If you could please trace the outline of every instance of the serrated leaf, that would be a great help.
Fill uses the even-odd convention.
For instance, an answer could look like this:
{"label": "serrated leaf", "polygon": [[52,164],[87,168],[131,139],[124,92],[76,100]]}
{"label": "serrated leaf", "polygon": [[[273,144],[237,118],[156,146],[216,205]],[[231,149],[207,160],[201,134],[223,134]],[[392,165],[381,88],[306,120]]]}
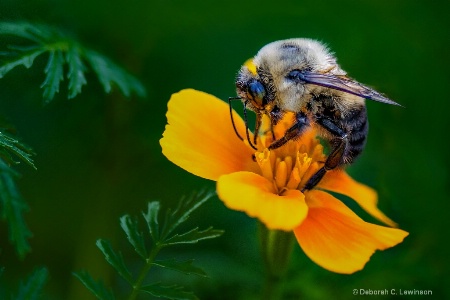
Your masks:
{"label": "serrated leaf", "polygon": [[0,160],[0,206],[2,210],[0,212],[2,220],[6,220],[8,225],[9,239],[15,246],[18,254],[20,258],[24,258],[27,253],[31,250],[30,246],[28,242],[28,238],[31,237],[31,233],[26,225],[22,214],[28,210],[28,207],[20,195],[13,179],[18,175],[4,163],[3,160]]}
{"label": "serrated leaf", "polygon": [[125,265],[122,254],[119,252],[117,255],[112,248],[109,242],[105,240],[99,239],[96,243],[97,246],[102,252],[108,262],[119,274],[124,279],[131,284],[133,280],[130,272]]}
{"label": "serrated leaf", "polygon": [[26,53],[21,56],[18,57],[14,60],[12,60],[4,64],[0,67],[0,79],[10,71],[16,67],[22,65],[26,68],[30,68],[32,65],[36,57],[37,57],[44,52],[44,50],[40,48],[36,48],[35,51]]}
{"label": "serrated leaf", "polygon": [[[108,94],[111,90],[111,84],[117,85],[122,93],[128,97],[134,92],[141,97],[145,97],[146,91],[144,87],[137,78],[132,75],[106,57],[97,52],[83,47],[75,41],[58,29],[40,24],[0,22],[0,35],[9,35],[26,39],[32,41],[34,44],[30,46],[10,46],[10,50],[18,50],[20,53],[19,57],[7,63],[0,67],[0,78],[14,68],[20,65],[30,67],[37,56],[45,52],[49,52],[50,57],[45,72],[47,77],[41,86],[44,90],[43,94],[45,102],[51,101],[59,90],[61,80],[63,80],[63,68],[65,63],[64,58],[68,61],[68,72],[67,76],[69,80],[68,95],[69,100],[81,92],[82,86],[86,84],[86,79],[84,73],[86,69],[83,60],[87,61],[97,75],[104,89]],[[0,55],[10,55],[15,53],[15,51],[5,52],[1,52]]]}
{"label": "serrated leaf", "polygon": [[200,276],[207,277],[207,275],[201,268],[191,265],[195,261],[193,260],[187,260],[179,261],[175,259],[170,259],[166,260],[158,260],[153,262],[154,265],[161,267],[166,268],[180,272],[181,272],[188,275],[192,274]]}
{"label": "serrated leaf", "polygon": [[44,90],[43,94],[44,100],[47,103],[54,98],[55,93],[59,92],[60,83],[63,79],[63,66],[65,61],[61,50],[54,50],[54,51],[50,51],[49,58],[47,65],[45,69],[46,78],[41,86]]}
{"label": "serrated leaf", "polygon": [[29,300],[38,299],[42,291],[44,285],[47,280],[48,276],[48,272],[46,268],[39,268],[34,271],[29,277],[25,283],[21,283],[19,287],[19,291],[16,300]]}
{"label": "serrated leaf", "polygon": [[[34,153],[32,150],[21,143],[17,140],[11,137],[0,132],[0,149],[3,148],[8,152],[13,154],[29,165],[35,169],[36,168],[31,157]],[[5,155],[3,151],[1,156],[4,156],[9,163],[11,161],[15,163],[10,156]]]}
{"label": "serrated leaf", "polygon": [[106,288],[103,283],[103,282],[100,281],[96,282],[90,275],[90,274],[85,271],[82,271],[74,273],[74,276],[78,278],[84,286],[90,290],[95,296],[96,297],[101,300],[114,300],[115,298],[111,290]]}
{"label": "serrated leaf", "polygon": [[161,230],[162,234],[161,235],[164,239],[174,231],[179,225],[183,223],[188,219],[190,214],[197,209],[215,194],[212,192],[203,191],[196,193],[194,193],[188,198],[183,197],[179,202],[178,207],[172,212],[168,210]]}
{"label": "serrated leaf", "polygon": [[144,259],[148,257],[147,250],[145,245],[143,233],[138,229],[138,222],[136,218],[131,218],[128,214],[120,218],[120,223],[122,228],[125,232],[127,236],[128,240],[138,254]]}
{"label": "serrated leaf", "polygon": [[160,235],[159,234],[159,230],[158,215],[160,207],[160,203],[157,201],[152,201],[154,202],[149,202],[148,207],[147,213],[143,213],[143,215],[147,223],[149,230],[149,232],[155,244],[159,242]]}
{"label": "serrated leaf", "polygon": [[23,38],[31,40],[36,42],[40,42],[45,35],[40,38],[39,37],[43,31],[38,29],[37,26],[24,22],[0,22],[0,35],[9,35]]}
{"label": "serrated leaf", "polygon": [[139,97],[145,97],[146,93],[144,86],[140,82],[140,81],[120,67],[114,63],[109,59],[107,57],[103,56],[95,51],[90,50],[86,50],[85,53],[86,58],[97,75],[99,80],[103,86],[106,93],[110,93],[112,89],[111,84],[116,84],[124,95],[129,98],[131,92],[135,92]]}
{"label": "serrated leaf", "polygon": [[141,290],[150,294],[156,297],[179,300],[199,300],[192,292],[183,291],[184,287],[176,285],[164,286],[159,283],[155,283],[157,284],[148,285],[141,288]]}
{"label": "serrated leaf", "polygon": [[69,93],[68,98],[71,99],[75,97],[76,95],[81,93],[82,86],[86,84],[86,79],[84,75],[86,68],[82,60],[77,46],[71,46],[67,52],[66,56],[66,60],[69,66],[69,68],[67,76],[69,80]]}
{"label": "serrated leaf", "polygon": [[163,245],[166,246],[178,244],[189,244],[196,243],[201,240],[209,239],[218,237],[222,235],[224,231],[222,230],[216,230],[210,227],[205,230],[200,232],[198,228],[195,228],[185,233],[181,234],[176,234],[169,238],[164,241]]}

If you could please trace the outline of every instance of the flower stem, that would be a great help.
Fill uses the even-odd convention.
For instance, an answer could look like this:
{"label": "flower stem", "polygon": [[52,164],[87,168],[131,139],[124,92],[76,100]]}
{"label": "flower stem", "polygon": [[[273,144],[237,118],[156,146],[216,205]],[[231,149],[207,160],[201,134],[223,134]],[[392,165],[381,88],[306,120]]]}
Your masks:
{"label": "flower stem", "polygon": [[259,223],[259,228],[261,247],[262,257],[265,265],[266,273],[265,283],[262,296],[262,299],[269,300],[273,300],[280,299],[282,295],[281,285],[289,265],[289,263],[295,240],[293,233],[289,232],[268,229],[264,224]]}
{"label": "flower stem", "polygon": [[151,251],[147,259],[146,258],[146,263],[144,267],[141,270],[136,281],[133,285],[133,289],[130,295],[127,299],[128,300],[135,300],[137,297],[143,283],[143,282],[147,275],[149,271],[156,256],[161,249],[161,245],[155,245],[155,246]]}

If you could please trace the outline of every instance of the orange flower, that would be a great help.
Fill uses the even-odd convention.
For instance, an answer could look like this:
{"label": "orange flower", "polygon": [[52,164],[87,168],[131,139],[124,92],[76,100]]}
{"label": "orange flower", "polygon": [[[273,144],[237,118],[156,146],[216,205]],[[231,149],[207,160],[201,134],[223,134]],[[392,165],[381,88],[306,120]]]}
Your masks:
{"label": "orange flower", "polygon": [[[293,231],[300,246],[313,261],[324,268],[337,273],[352,273],[362,269],[376,250],[384,250],[401,242],[409,234],[403,230],[366,223],[340,201],[326,191],[336,192],[351,197],[365,210],[374,217],[387,225],[397,226],[377,208],[377,195],[374,190],[353,180],[348,174],[341,170],[327,172],[319,184],[312,190],[302,193],[301,189],[307,181],[321,166],[326,158],[313,130],[307,131],[300,139],[289,142],[281,148],[269,151],[267,147],[272,141],[272,135],[268,130],[260,132],[268,132],[258,137],[257,151],[253,150],[246,141],[241,141],[236,135],[231,124],[228,105],[211,95],[194,90],[188,89],[173,95],[169,101],[167,114],[168,124],[160,142],[164,155],[172,162],[191,173],[207,179],[217,181],[217,193],[226,206],[232,209],[245,212],[250,216],[257,218],[270,229]],[[280,137],[292,121],[289,114],[274,130],[275,136]],[[238,114],[232,111],[238,132],[245,137],[245,124]]]}

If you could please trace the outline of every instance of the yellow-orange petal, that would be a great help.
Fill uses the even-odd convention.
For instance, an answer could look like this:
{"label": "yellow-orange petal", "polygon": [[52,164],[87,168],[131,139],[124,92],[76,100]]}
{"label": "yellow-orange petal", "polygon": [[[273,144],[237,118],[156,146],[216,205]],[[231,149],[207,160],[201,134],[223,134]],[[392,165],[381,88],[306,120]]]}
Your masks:
{"label": "yellow-orange petal", "polygon": [[297,190],[289,190],[285,192],[280,196],[275,193],[275,188],[272,182],[257,174],[250,172],[239,172],[226,175],[222,175],[217,182],[217,192],[219,197],[228,208],[240,211],[246,212],[249,216],[258,218],[267,228],[288,231],[292,230],[302,222],[307,214],[308,208],[304,199],[304,194]]}
{"label": "yellow-orange petal", "polygon": [[350,274],[362,269],[376,250],[383,250],[394,246],[403,241],[403,240],[409,233],[399,229],[386,227],[368,223],[364,221],[360,218],[341,202],[326,192],[315,190],[306,193],[306,201],[309,207],[308,215],[301,225],[294,230],[295,235],[301,247],[310,259],[319,265],[328,270],[339,273]]}
{"label": "yellow-orange petal", "polygon": [[[217,180],[221,175],[243,170],[252,170],[258,167],[252,159],[252,151],[236,135],[233,129],[227,104],[219,99],[209,94],[191,89],[186,89],[172,95],[168,105],[167,119],[168,123],[160,141],[163,153],[170,161],[191,173],[210,180]],[[238,114],[233,111],[233,115],[237,130],[245,137],[245,124]]]}
{"label": "yellow-orange petal", "polygon": [[352,179],[345,171],[339,170],[335,170],[327,173],[317,186],[318,187],[326,190],[336,192],[348,196],[354,200],[367,212],[375,218],[388,225],[394,227],[398,225],[377,208],[378,198],[376,191],[373,189]]}

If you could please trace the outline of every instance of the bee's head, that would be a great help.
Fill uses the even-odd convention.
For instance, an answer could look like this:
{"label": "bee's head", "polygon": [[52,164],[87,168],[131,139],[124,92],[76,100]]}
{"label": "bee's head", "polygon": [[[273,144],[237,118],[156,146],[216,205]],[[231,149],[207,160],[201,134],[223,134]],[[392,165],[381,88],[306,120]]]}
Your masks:
{"label": "bee's head", "polygon": [[273,101],[268,92],[269,89],[266,81],[265,83],[257,70],[257,66],[254,64],[253,59],[248,59],[241,68],[238,74],[236,81],[237,94],[242,100],[248,108],[256,112],[258,112],[266,110],[269,103]]}

